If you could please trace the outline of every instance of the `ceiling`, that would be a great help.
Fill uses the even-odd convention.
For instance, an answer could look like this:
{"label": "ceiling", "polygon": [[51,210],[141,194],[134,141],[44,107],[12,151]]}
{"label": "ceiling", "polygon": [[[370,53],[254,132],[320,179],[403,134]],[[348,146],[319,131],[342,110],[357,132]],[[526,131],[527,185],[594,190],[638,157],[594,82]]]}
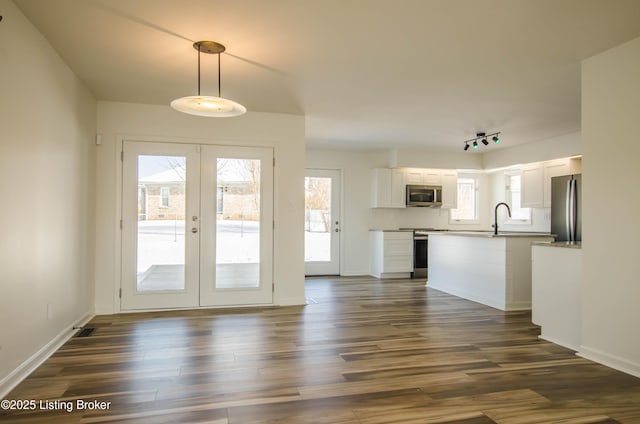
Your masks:
{"label": "ceiling", "polygon": [[[197,93],[197,51],[191,47],[195,40],[214,40],[228,48],[222,56],[222,96],[240,102],[250,111],[305,115],[307,145],[314,147],[365,149],[401,148],[461,152],[464,141],[479,131],[501,131],[503,143],[490,149],[510,147],[580,130],[580,66],[581,60],[640,36],[640,0],[173,0],[13,0],[99,100],[167,105],[175,98]],[[202,55],[202,94],[217,95],[217,56]]]}

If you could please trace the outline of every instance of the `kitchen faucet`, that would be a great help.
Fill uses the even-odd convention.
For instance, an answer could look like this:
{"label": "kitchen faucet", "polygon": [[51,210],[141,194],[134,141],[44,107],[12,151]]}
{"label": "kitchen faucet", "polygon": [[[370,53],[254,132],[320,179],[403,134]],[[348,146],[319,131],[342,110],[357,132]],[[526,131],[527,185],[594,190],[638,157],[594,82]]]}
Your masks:
{"label": "kitchen faucet", "polygon": [[503,202],[499,202],[495,207],[494,212],[494,225],[493,223],[494,231],[494,235],[498,235],[498,230],[497,213],[499,206],[503,205],[507,208],[508,216],[511,217],[511,213],[510,208],[508,204]]}

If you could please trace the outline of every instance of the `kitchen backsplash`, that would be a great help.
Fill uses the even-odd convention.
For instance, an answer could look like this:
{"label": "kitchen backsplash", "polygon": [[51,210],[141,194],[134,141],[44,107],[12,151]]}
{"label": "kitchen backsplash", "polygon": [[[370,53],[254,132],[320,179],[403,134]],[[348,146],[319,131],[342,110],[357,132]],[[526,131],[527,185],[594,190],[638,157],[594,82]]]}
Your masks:
{"label": "kitchen backsplash", "polygon": [[[481,216],[480,224],[449,224],[449,209],[435,208],[426,208],[414,207],[403,209],[370,209],[370,228],[391,230],[401,228],[432,228],[458,230],[492,230],[493,216],[493,211],[485,216]],[[499,221],[500,229],[504,231],[545,232],[550,232],[550,209],[532,209],[532,217],[531,224],[510,224]]]}

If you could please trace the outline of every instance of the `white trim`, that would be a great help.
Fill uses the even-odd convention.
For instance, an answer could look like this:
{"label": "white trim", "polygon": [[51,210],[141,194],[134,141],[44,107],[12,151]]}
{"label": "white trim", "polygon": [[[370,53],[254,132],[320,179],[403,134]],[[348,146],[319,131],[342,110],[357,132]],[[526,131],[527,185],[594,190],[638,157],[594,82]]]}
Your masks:
{"label": "white trim", "polygon": [[[13,389],[33,372],[41,365],[63,345],[68,341],[77,330],[68,327],[63,330],[44,346],[27,359],[4,378],[0,382],[0,399],[4,399]],[[87,314],[70,327],[81,327],[96,316],[92,313]]]}
{"label": "white trim", "polygon": [[307,304],[307,300],[305,296],[301,296],[303,297],[285,297],[278,299],[277,305],[280,306],[292,306],[305,305]]}
{"label": "white trim", "polygon": [[552,337],[550,337],[543,335],[539,335],[538,338],[558,345],[567,348],[576,352],[576,355],[580,355],[578,353],[579,348],[578,347],[556,339]]}
{"label": "white trim", "polygon": [[581,345],[577,355],[614,369],[631,375],[640,378],[640,364],[628,360],[584,345]]}

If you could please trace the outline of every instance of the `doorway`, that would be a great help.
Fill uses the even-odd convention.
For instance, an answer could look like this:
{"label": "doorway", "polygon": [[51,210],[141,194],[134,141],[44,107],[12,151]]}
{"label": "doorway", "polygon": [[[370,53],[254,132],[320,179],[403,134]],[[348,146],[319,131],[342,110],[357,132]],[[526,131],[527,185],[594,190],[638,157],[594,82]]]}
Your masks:
{"label": "doorway", "polygon": [[121,309],[126,310],[265,304],[272,304],[273,188],[273,150],[266,148],[124,141],[123,146]]}
{"label": "doorway", "polygon": [[341,229],[340,200],[341,174],[340,170],[318,169],[306,169],[305,174],[305,274],[309,276],[316,275],[340,275],[340,233]]}

